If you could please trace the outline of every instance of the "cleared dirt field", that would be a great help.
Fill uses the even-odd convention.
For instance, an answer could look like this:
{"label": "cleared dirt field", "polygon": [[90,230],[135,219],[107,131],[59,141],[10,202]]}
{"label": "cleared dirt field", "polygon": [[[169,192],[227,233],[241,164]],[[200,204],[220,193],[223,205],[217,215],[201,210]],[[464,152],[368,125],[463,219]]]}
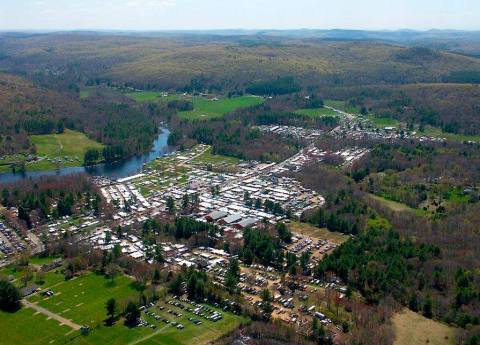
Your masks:
{"label": "cleared dirt field", "polygon": [[404,310],[394,316],[392,320],[393,321],[396,338],[393,345],[419,345],[423,344],[436,345],[446,345],[455,344],[454,339],[454,328],[433,320],[428,319],[416,313],[406,309]]}
{"label": "cleared dirt field", "polygon": [[312,225],[304,223],[298,222],[292,222],[288,224],[289,230],[293,232],[308,236],[319,239],[323,239],[335,243],[339,245],[347,241],[349,237],[341,233],[337,232],[333,232],[323,228],[318,228]]}

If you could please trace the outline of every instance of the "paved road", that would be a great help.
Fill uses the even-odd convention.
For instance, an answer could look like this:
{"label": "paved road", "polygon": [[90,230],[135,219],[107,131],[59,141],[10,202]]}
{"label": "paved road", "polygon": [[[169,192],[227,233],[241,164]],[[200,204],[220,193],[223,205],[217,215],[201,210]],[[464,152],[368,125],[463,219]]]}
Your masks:
{"label": "paved road", "polygon": [[22,300],[23,305],[34,310],[39,312],[51,318],[52,319],[56,320],[62,324],[64,324],[70,327],[75,330],[80,330],[81,326],[67,319],[66,319],[59,315],[51,312],[48,310],[28,301],[24,299],[25,300]]}

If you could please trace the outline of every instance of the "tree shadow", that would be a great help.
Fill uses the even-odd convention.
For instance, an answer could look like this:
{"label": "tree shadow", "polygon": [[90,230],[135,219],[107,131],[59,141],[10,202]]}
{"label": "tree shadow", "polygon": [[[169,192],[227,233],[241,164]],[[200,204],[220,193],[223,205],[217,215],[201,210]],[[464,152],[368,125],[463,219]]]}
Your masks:
{"label": "tree shadow", "polygon": [[129,284],[129,287],[139,292],[143,292],[145,289],[146,288],[145,285],[139,282],[135,281],[134,281]]}
{"label": "tree shadow", "polygon": [[120,319],[120,315],[117,315],[113,318],[108,318],[103,321],[104,326],[109,327],[111,327],[115,325]]}

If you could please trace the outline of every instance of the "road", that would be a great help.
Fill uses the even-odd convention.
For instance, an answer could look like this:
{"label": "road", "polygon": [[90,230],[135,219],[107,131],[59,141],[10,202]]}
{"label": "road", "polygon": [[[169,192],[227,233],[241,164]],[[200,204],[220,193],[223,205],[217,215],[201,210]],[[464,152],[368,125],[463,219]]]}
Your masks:
{"label": "road", "polygon": [[52,319],[56,320],[62,324],[66,325],[70,327],[75,330],[80,330],[81,326],[67,319],[63,318],[63,317],[37,305],[28,301],[24,299],[23,301],[22,299],[22,304],[27,307],[32,309],[45,315]]}

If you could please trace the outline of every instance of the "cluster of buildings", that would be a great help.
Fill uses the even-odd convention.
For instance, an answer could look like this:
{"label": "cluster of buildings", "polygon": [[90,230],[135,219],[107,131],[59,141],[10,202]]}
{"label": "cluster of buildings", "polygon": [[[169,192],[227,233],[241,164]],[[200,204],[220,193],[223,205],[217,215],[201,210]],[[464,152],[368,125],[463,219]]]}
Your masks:
{"label": "cluster of buildings", "polygon": [[[162,182],[156,184],[161,178],[161,170],[149,168],[136,176],[108,183],[103,180],[98,183],[106,200],[115,207],[114,219],[125,225],[167,212],[167,199],[172,198],[178,211],[182,209],[186,195],[191,205],[196,203],[189,215],[200,221],[214,223],[235,237],[241,237],[241,230],[247,227],[253,227],[260,222],[265,221],[275,223],[285,218],[287,212],[297,216],[308,209],[320,206],[324,203],[324,198],[311,190],[305,188],[297,181],[281,174],[286,171],[297,169],[321,156],[321,152],[313,147],[305,149],[289,159],[279,164],[272,163],[268,164],[253,162],[237,164],[233,172],[217,172],[206,164],[201,164],[196,160],[208,147],[203,146],[171,157],[162,167],[166,170],[172,170],[173,165],[177,171],[180,167],[187,177],[170,180],[169,185]],[[149,192],[144,194],[139,191],[149,182]]]}
{"label": "cluster of buildings", "polygon": [[380,127],[373,125],[372,121],[367,118],[349,114],[343,114],[345,115],[342,119],[341,124],[330,132],[333,135],[338,138],[346,138],[356,140],[363,140],[367,139],[374,140],[383,140],[387,141],[400,140],[417,140],[421,142],[442,142],[446,141],[446,138],[442,138],[420,135],[416,131],[411,131],[393,126],[388,126]]}
{"label": "cluster of buildings", "polygon": [[314,140],[319,138],[325,132],[319,129],[306,128],[293,126],[277,125],[263,125],[257,127],[260,131],[272,133],[284,136],[291,137],[299,139]]}
{"label": "cluster of buildings", "polygon": [[97,218],[93,216],[82,216],[76,220],[75,224],[72,224],[69,216],[66,216],[54,222],[52,222],[45,226],[43,230],[47,233],[50,238],[59,238],[63,236],[67,233],[74,234],[79,234],[86,233],[93,229],[101,224],[101,221]]}

